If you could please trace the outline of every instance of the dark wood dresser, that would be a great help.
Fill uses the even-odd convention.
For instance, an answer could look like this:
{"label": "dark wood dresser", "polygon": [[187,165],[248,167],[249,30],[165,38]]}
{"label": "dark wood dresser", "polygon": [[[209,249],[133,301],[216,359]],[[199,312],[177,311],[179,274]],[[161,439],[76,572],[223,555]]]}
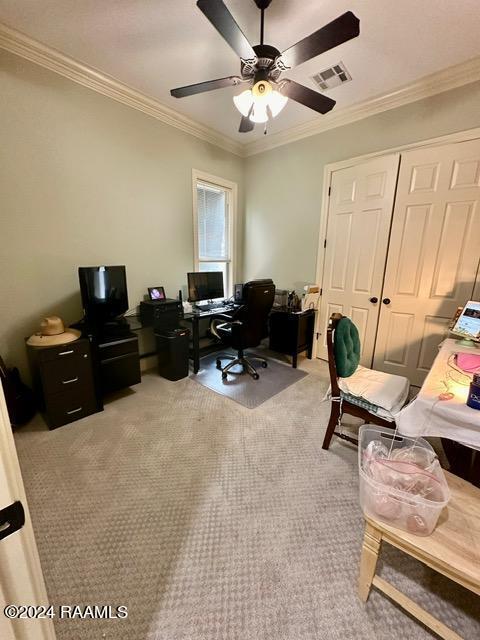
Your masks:
{"label": "dark wood dresser", "polygon": [[35,347],[27,345],[28,354],[32,375],[34,389],[37,397],[38,406],[43,413],[48,426],[53,429],[87,416],[103,409],[103,405],[96,394],[94,380],[94,369],[89,339],[81,338],[75,341],[66,344],[47,347]]}

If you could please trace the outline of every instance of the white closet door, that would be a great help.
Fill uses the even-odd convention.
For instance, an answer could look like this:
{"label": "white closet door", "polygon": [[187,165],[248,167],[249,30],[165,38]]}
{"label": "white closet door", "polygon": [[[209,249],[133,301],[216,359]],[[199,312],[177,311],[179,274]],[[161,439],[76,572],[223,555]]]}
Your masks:
{"label": "white closet door", "polygon": [[399,154],[382,157],[332,173],[327,228],[322,300],[319,322],[321,333],[317,357],[327,359],[326,328],[329,318],[334,311],[350,317],[359,330],[362,347],[361,364],[371,366],[373,356],[391,220],[395,188],[398,172]]}
{"label": "white closet door", "polygon": [[414,150],[402,154],[392,227],[375,353],[374,367],[387,372],[407,376],[413,385],[421,385],[436,355],[438,344],[447,332],[447,327],[458,306],[464,305],[473,295],[480,254],[480,139],[446,146]]}

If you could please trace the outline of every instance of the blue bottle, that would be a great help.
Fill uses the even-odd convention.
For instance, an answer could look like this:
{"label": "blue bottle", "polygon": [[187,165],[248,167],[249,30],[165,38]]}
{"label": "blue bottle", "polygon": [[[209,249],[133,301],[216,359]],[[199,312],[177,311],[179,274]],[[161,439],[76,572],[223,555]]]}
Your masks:
{"label": "blue bottle", "polygon": [[473,379],[470,385],[469,393],[466,404],[470,407],[474,409],[480,410],[480,374],[474,374]]}

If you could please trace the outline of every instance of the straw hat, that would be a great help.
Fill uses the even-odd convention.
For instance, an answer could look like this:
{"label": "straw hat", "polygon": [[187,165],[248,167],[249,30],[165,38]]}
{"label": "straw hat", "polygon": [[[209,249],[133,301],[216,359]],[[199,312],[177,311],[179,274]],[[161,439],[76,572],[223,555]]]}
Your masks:
{"label": "straw hat", "polygon": [[65,329],[64,323],[60,317],[54,316],[50,316],[44,318],[41,322],[40,327],[40,331],[29,337],[26,344],[37,347],[58,345],[71,342],[78,339],[81,335],[81,332],[75,329],[69,328]]}

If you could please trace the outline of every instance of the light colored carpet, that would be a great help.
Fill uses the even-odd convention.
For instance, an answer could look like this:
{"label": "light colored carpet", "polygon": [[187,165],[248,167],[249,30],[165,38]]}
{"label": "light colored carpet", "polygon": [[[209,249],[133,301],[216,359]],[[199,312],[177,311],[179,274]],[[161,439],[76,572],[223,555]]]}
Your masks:
{"label": "light colored carpet", "polygon": [[[38,422],[17,432],[16,440],[51,603],[129,605],[128,620],[56,621],[58,640],[336,640],[394,640],[398,639],[423,640],[434,637],[375,590],[365,607],[355,595],[363,525],[359,504],[355,448],[336,439],[327,453],[320,448],[330,407],[319,404],[327,384],[324,369],[316,363],[305,362],[311,374],[254,410],[247,409],[187,378],[174,384],[149,373],[135,389],[108,404],[104,412],[48,433]],[[381,573],[469,640],[480,636],[479,600],[473,595],[385,544]]]}
{"label": "light colored carpet", "polygon": [[[201,359],[199,374],[191,374],[191,379],[220,394],[224,395],[250,409],[256,408],[291,385],[297,382],[307,375],[305,371],[294,369],[291,365],[268,356],[266,351],[261,350],[246,352],[247,357],[257,354],[266,358],[268,364],[266,368],[262,367],[260,361],[251,359],[253,364],[257,370],[260,377],[256,381],[248,373],[241,373],[241,365],[237,365],[227,374],[227,379],[223,379],[220,371],[216,367],[216,359],[223,354],[230,354],[237,357],[233,351],[226,350],[220,353],[213,353]],[[221,365],[226,366],[230,360],[224,358]]]}

